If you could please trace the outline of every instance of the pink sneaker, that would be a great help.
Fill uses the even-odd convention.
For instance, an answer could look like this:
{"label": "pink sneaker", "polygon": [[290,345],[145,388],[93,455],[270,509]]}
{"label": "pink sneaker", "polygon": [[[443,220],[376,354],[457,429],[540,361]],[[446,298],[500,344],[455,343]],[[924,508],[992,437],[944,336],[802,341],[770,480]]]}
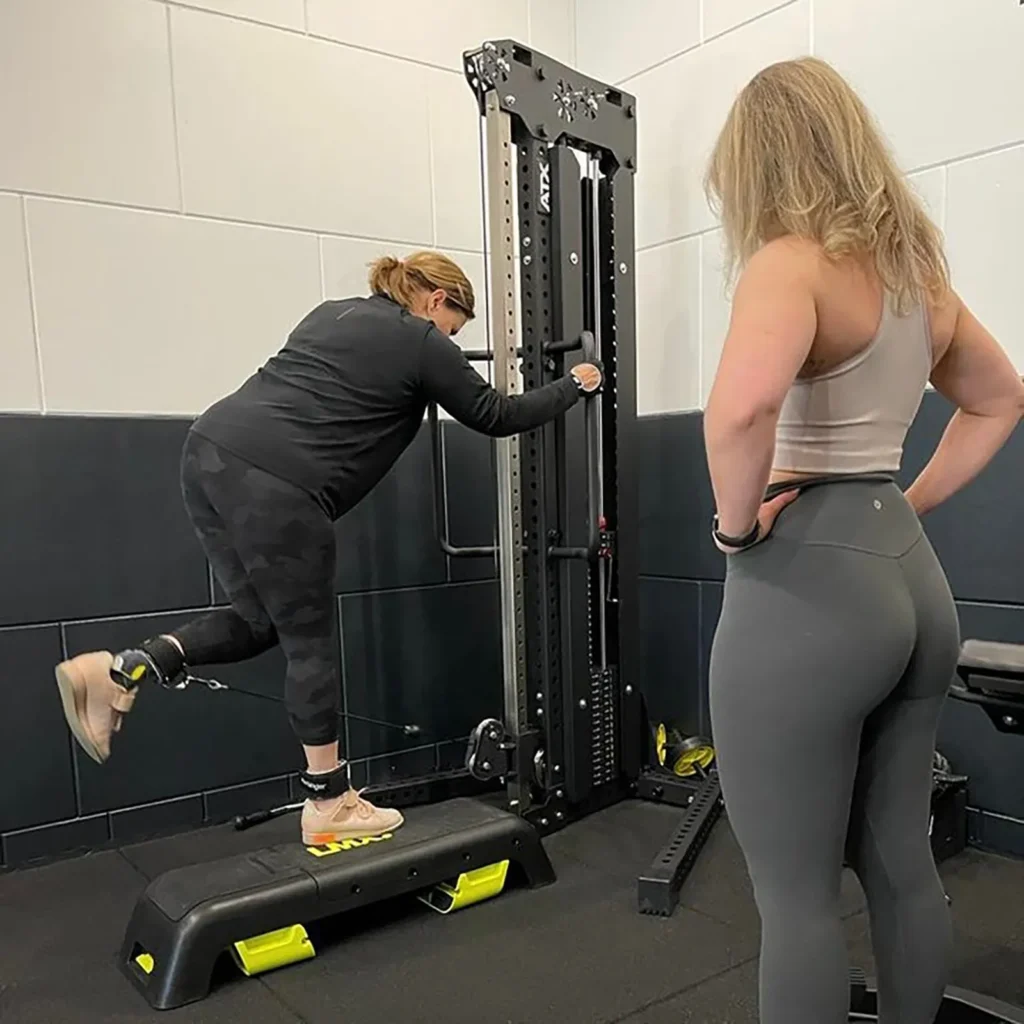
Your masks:
{"label": "pink sneaker", "polygon": [[333,801],[323,801],[316,803],[308,799],[303,808],[301,818],[302,840],[305,845],[318,845],[348,839],[355,839],[381,835],[399,828],[404,822],[403,816],[398,810],[390,808],[378,808],[361,797],[361,791],[350,789],[347,793]]}
{"label": "pink sneaker", "polygon": [[137,689],[127,689],[115,682],[110,673],[114,658],[110,652],[94,652],[78,656],[57,666],[55,674],[66,719],[73,735],[85,752],[97,763],[103,763],[109,758],[111,740],[114,733],[120,730],[123,716],[131,710],[136,697]]}

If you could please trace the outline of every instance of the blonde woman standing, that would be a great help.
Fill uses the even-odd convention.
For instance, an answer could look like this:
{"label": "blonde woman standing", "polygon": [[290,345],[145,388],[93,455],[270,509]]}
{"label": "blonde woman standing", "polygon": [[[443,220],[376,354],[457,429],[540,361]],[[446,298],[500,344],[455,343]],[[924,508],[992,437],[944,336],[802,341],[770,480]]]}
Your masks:
{"label": "blonde woman standing", "polygon": [[370,269],[370,297],[322,302],[299,323],[280,352],[237,390],[205,412],[192,427],[182,453],[181,476],[185,506],[207,557],[231,604],[119,653],[91,652],[62,663],[55,670],[66,717],[78,744],[98,763],[109,758],[111,740],[144,684],[173,685],[188,677],[190,666],[241,662],[280,644],[287,660],[285,699],[292,728],[306,755],[307,768],[299,777],[307,798],[301,818],[302,841],[316,843],[381,834],[402,825],[399,811],[375,807],[350,788],[347,765],[339,756],[340,671],[335,592],[335,521],[360,501],[380,480],[417,435],[428,402],[437,402],[461,422],[482,433],[500,437],[533,429],[563,414],[585,393],[600,387],[599,369],[582,363],[564,378],[519,396],[503,396],[484,382],[451,339],[474,314],[474,291],[464,272],[442,253],[420,252],[405,260],[383,257]]}
{"label": "blonde woman standing", "polygon": [[[967,484],[1005,443],[1024,411],[1024,387],[1000,346],[951,289],[941,238],[885,147],[870,116],[847,82],[821,60],[804,59],[773,65],[755,76],[735,102],[715,148],[707,179],[709,194],[720,210],[729,251],[740,272],[721,362],[705,414],[706,447],[717,507],[714,539],[727,556],[725,596],[710,663],[711,713],[726,807],[749,868],[762,921],[760,1000],[761,1024],[843,1024],[848,1018],[848,965],[838,901],[844,853],[867,895],[878,975],[881,1024],[933,1024],[946,982],[952,938],[949,914],[928,841],[931,770],[938,720],[959,653],[958,621],[950,588],[918,519]],[[906,435],[929,381],[958,408],[931,460],[905,495],[894,482]]]}

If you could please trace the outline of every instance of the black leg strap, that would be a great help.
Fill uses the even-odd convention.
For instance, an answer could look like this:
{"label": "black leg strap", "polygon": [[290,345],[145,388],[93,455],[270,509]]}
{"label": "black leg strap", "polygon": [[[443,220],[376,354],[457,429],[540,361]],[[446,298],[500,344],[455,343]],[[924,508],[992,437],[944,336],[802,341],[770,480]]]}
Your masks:
{"label": "black leg strap", "polygon": [[328,799],[344,795],[350,787],[349,776],[349,768],[347,762],[343,762],[330,772],[322,773],[311,773],[307,770],[302,772],[299,776],[299,783],[307,798],[314,799]]}
{"label": "black leg strap", "polygon": [[176,645],[162,636],[158,636],[145,640],[140,646],[141,650],[147,654],[156,665],[166,681],[166,685],[174,685],[186,671],[186,667],[182,653]]}

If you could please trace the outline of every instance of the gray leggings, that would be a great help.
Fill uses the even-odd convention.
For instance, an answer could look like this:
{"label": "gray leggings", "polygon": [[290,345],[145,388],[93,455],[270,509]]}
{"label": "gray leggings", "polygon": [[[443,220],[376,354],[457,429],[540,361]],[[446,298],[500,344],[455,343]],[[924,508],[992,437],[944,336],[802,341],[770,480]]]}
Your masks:
{"label": "gray leggings", "polygon": [[850,478],[810,487],[780,515],[772,535],[763,543],[728,559],[724,604],[713,647],[710,670],[712,726],[727,813],[746,859],[762,921],[760,1024],[844,1024],[848,1011],[848,961],[838,899],[844,855],[866,891],[878,975],[881,1024],[933,1024],[945,986],[952,942],[949,913],[930,847],[929,832],[932,760],[940,712],[958,660],[959,632],[955,606],[946,578],[916,516],[894,483]]}

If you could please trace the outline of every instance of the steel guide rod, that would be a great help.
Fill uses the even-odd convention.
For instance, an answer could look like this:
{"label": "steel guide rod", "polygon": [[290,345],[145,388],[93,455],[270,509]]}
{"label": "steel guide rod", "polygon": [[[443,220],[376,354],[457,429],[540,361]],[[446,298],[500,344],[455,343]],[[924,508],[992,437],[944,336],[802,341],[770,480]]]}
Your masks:
{"label": "steel guide rod", "polygon": [[[588,155],[587,170],[591,183],[590,193],[591,218],[591,280],[593,292],[593,330],[597,360],[602,360],[602,345],[601,322],[602,318],[601,229],[599,213],[599,194],[600,160],[592,155]],[[599,558],[597,563],[598,583],[598,656],[600,668],[605,669],[608,664],[607,639],[607,564],[605,558]],[[597,443],[597,504],[596,513],[601,521],[604,516],[604,488],[603,443]],[[592,399],[595,403],[596,434],[599,439],[603,439],[602,403],[597,399]]]}
{"label": "steel guide rod", "polygon": [[[495,388],[504,395],[514,395],[519,388],[514,239],[516,210],[513,183],[514,152],[509,114],[501,110],[497,93],[493,91],[486,96],[485,128],[488,241],[490,245],[490,329],[494,361]],[[496,455],[499,583],[502,630],[502,652],[505,728],[516,737],[525,730],[527,722],[527,694],[521,469],[519,436],[496,439]],[[508,779],[509,802],[512,807],[525,808],[529,802],[529,781],[517,764]]]}

